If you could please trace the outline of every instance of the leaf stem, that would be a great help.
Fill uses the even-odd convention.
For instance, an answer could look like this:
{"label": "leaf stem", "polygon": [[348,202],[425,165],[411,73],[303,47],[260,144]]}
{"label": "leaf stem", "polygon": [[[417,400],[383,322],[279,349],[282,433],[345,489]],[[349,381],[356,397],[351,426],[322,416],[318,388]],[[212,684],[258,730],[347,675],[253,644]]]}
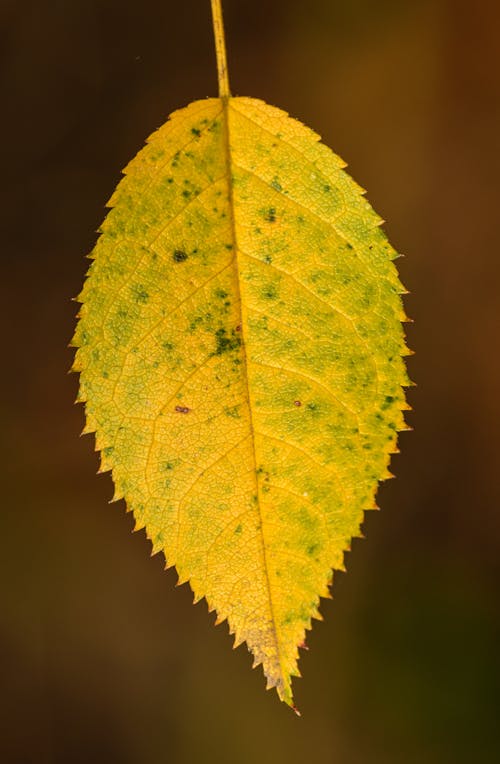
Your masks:
{"label": "leaf stem", "polygon": [[225,39],[222,13],[221,0],[211,0],[213,23],[215,42],[217,62],[219,89],[219,94],[220,98],[228,98],[230,95],[228,74]]}

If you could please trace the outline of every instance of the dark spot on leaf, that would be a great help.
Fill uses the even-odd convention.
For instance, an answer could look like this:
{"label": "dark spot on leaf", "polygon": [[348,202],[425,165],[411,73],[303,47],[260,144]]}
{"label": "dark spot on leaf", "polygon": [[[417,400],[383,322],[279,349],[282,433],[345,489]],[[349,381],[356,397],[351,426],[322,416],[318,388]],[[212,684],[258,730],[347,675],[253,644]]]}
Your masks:
{"label": "dark spot on leaf", "polygon": [[172,257],[174,261],[178,263],[186,261],[188,257],[187,253],[181,250],[175,250]]}
{"label": "dark spot on leaf", "polygon": [[277,295],[277,289],[276,285],[271,283],[271,284],[267,285],[261,293],[264,298],[272,300],[276,299]]}
{"label": "dark spot on leaf", "polygon": [[198,314],[191,322],[188,329],[190,333],[193,333],[196,328],[201,324],[203,323],[203,316],[199,315]]}
{"label": "dark spot on leaf", "polygon": [[302,405],[301,401],[300,400],[296,400],[295,399],[294,404],[297,407],[301,407]]}
{"label": "dark spot on leaf", "polygon": [[190,409],[187,407],[178,405],[176,406],[175,407],[175,411],[179,413],[186,414],[190,412]]}
{"label": "dark spot on leaf", "polygon": [[137,285],[131,288],[137,302],[144,304],[149,301],[149,294],[141,285]]}
{"label": "dark spot on leaf", "polygon": [[197,128],[193,127],[191,130],[191,132],[194,136],[199,137],[200,137],[201,133],[201,131]]}
{"label": "dark spot on leaf", "polygon": [[159,149],[157,150],[151,154],[151,159],[154,163],[160,159],[164,156],[165,152],[163,149]]}
{"label": "dark spot on leaf", "polygon": [[241,344],[241,338],[237,336],[235,330],[231,331],[229,336],[225,328],[220,328],[215,332],[216,346],[215,355],[219,355],[239,348]]}
{"label": "dark spot on leaf", "polygon": [[265,212],[264,217],[266,221],[272,223],[276,222],[276,210],[274,207],[270,208]]}
{"label": "dark spot on leaf", "polygon": [[232,418],[238,419],[241,418],[240,412],[239,409],[239,405],[234,405],[236,406],[228,407],[224,407],[224,413],[227,417]]}

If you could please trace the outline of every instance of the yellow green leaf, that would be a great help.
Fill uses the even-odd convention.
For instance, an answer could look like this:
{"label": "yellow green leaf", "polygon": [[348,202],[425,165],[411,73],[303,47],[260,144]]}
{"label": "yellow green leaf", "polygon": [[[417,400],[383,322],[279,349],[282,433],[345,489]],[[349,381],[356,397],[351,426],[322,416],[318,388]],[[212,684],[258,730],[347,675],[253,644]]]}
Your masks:
{"label": "yellow green leaf", "polygon": [[404,428],[404,353],[402,290],[393,262],[395,254],[362,191],[344,170],[345,164],[308,129],[282,111],[252,98],[232,98],[221,86],[222,97],[195,102],[172,115],[130,163],[111,200],[82,293],[74,368],[81,373],[79,400],[86,402],[86,432],[95,432],[103,471],[112,470],[116,499],[122,498],[169,566],[175,565],[181,582],[189,581],[197,601],[204,596],[219,621],[227,619],[237,645],[244,640],[282,700],[292,705],[291,678],[297,675],[298,651],[332,579],[332,569],[342,569],[344,552],[358,533],[365,509],[373,507],[378,482],[388,476],[388,462],[396,447],[397,431]]}

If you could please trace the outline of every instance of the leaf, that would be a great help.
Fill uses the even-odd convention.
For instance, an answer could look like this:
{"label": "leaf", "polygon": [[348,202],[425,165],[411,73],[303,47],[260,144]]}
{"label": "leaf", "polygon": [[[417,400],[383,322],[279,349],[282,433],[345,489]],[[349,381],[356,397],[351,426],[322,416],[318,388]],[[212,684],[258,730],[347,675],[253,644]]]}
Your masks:
{"label": "leaf", "polygon": [[164,552],[168,566],[175,565],[181,582],[189,581],[196,601],[205,597],[218,622],[227,619],[236,644],[245,641],[281,699],[292,706],[291,678],[297,675],[298,651],[332,579],[332,569],[343,569],[343,555],[360,529],[364,510],[373,507],[378,481],[389,477],[388,464],[406,407],[402,386],[408,384],[402,357],[406,352],[401,324],[405,318],[392,250],[375,214],[337,156],[319,142],[318,136],[283,112],[258,100],[225,96],[196,102],[173,114],[132,161],[111,200],[82,293],[74,369],[80,372],[79,400],[86,402],[86,433],[95,431],[102,471],[112,470],[117,499],[124,498],[136,519],[136,528],[145,528],[156,552]]}

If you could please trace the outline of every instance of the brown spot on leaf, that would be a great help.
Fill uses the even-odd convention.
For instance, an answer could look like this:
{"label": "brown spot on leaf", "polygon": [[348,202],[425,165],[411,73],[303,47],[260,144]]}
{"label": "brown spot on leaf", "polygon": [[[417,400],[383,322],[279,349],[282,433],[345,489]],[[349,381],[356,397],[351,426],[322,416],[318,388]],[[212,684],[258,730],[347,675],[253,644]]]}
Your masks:
{"label": "brown spot on leaf", "polygon": [[175,250],[173,254],[173,260],[178,263],[186,261],[188,258],[188,254],[181,250]]}

